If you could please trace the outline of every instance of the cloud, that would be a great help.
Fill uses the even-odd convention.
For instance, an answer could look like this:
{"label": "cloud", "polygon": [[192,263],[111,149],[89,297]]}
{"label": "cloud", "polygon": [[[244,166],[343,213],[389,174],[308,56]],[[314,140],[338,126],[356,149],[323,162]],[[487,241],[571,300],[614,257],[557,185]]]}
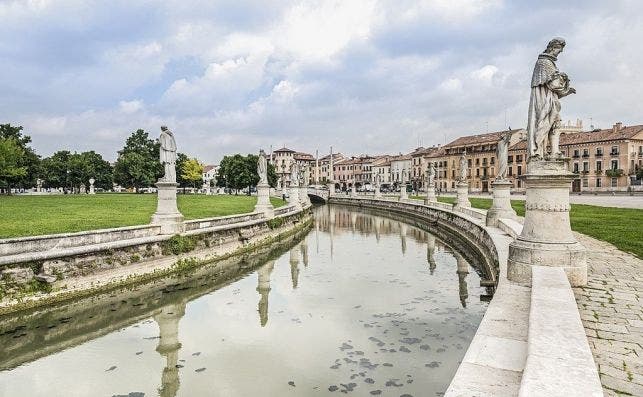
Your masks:
{"label": "cloud", "polygon": [[643,14],[643,3],[624,0],[606,3],[599,1],[544,2],[461,0],[252,1],[242,0],[149,2],[145,1],[86,2],[71,0],[56,2],[42,1],[0,1],[0,56],[3,60],[3,72],[0,76],[0,105],[4,121],[23,125],[40,153],[47,155],[58,149],[97,150],[111,160],[131,132],[142,127],[154,135],[163,123],[177,132],[180,150],[211,164],[226,154],[284,145],[309,152],[324,151],[331,145],[345,153],[406,153],[420,142],[426,145],[442,143],[462,135],[525,125],[532,64],[552,36],[565,36],[568,44],[557,65],[568,74],[579,94],[563,99],[563,118],[581,118],[603,128],[618,120],[628,124],[643,122],[636,118],[643,81],[637,77],[643,57],[638,48],[643,26],[637,22]]}

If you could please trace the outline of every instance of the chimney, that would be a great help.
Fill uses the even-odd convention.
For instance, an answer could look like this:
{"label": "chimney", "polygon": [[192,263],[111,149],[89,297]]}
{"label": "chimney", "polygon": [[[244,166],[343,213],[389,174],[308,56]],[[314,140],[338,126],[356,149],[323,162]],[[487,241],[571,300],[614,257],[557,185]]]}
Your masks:
{"label": "chimney", "polygon": [[617,123],[613,125],[613,132],[616,132],[620,130],[621,128],[622,130],[622,122],[617,122]]}

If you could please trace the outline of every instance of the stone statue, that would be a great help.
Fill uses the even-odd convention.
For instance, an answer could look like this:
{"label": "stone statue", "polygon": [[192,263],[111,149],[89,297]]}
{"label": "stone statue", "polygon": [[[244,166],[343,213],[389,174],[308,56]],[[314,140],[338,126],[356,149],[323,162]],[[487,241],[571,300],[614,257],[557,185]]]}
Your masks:
{"label": "stone statue", "polygon": [[265,153],[263,149],[261,149],[259,153],[258,159],[257,168],[258,175],[260,179],[259,184],[262,185],[267,185],[268,183],[268,173],[267,162]]}
{"label": "stone statue", "polygon": [[560,122],[560,105],[559,98],[576,93],[575,89],[571,87],[568,76],[564,73],[560,73],[555,63],[558,55],[562,52],[565,45],[565,40],[561,38],[554,38],[548,44],[544,52],[538,56],[533,72],[531,84],[531,93],[528,117],[527,134],[528,158],[536,157],[545,158],[545,149],[548,143],[552,146],[552,156],[559,156],[558,141]]}
{"label": "stone statue", "polygon": [[459,172],[459,182],[466,182],[467,178],[467,166],[466,151],[462,153],[459,162],[460,167]]}
{"label": "stone statue", "polygon": [[511,130],[502,133],[501,138],[498,143],[496,153],[498,164],[498,170],[495,180],[505,180],[507,172],[508,166],[508,149],[512,134]]}
{"label": "stone statue", "polygon": [[294,161],[291,167],[291,186],[294,187],[299,186],[299,177],[300,179],[299,170],[299,165],[295,162]]}
{"label": "stone statue", "polygon": [[428,178],[428,187],[434,187],[435,171],[434,163],[432,162],[430,162],[427,174]]}
{"label": "stone statue", "polygon": [[161,132],[159,140],[160,144],[160,161],[164,168],[164,176],[158,181],[163,182],[167,182],[176,183],[176,153],[177,149],[175,140],[172,132],[165,126],[161,126]]}
{"label": "stone statue", "polygon": [[308,185],[310,178],[310,170],[308,165],[304,165],[302,171],[302,185],[300,186],[308,186]]}

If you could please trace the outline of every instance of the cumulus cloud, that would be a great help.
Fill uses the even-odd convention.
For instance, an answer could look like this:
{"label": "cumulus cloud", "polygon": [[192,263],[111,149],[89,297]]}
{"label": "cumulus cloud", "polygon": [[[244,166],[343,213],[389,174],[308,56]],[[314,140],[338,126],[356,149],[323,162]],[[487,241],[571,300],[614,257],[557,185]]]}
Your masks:
{"label": "cumulus cloud", "polygon": [[170,0],[159,4],[142,1],[95,2],[30,0],[0,2],[0,56],[4,61],[0,80],[0,105],[4,121],[24,125],[38,151],[45,155],[59,149],[83,150],[96,149],[112,160],[128,134],[140,127],[155,135],[162,123],[176,131],[180,150],[211,164],[229,152],[254,152],[260,147],[287,145],[299,150],[325,152],[330,145],[346,153],[406,153],[420,142],[425,145],[444,143],[459,135],[525,125],[530,74],[537,55],[552,36],[563,36],[569,41],[558,66],[569,74],[578,94],[564,99],[563,116],[569,119],[581,118],[603,128],[617,121],[637,123],[639,96],[643,83],[637,76],[643,56],[638,48],[643,26],[636,21],[643,15],[643,4],[626,0],[605,3],[601,1],[544,2],[464,0],[249,1]]}

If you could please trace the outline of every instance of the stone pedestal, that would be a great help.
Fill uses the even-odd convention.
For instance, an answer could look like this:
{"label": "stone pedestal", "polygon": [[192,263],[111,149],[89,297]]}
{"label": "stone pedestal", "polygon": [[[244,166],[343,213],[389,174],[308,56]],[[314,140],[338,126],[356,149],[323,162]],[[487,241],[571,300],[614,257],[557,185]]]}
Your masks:
{"label": "stone pedestal", "polygon": [[569,187],[575,175],[568,173],[566,165],[568,159],[547,161],[534,160],[528,161],[527,172],[523,177],[526,187],[525,219],[521,235],[509,246],[508,273],[509,280],[525,285],[531,285],[531,266],[555,266],[563,268],[572,286],[581,286],[587,284],[586,250],[575,238],[571,230],[569,216]]}
{"label": "stone pedestal", "polygon": [[185,230],[183,221],[184,219],[183,215],[178,211],[176,195],[176,191],[178,184],[173,182],[157,182],[156,186],[158,190],[158,199],[157,210],[155,214],[153,214],[151,221],[152,224],[161,226],[161,234],[177,234],[182,232]]}
{"label": "stone pedestal", "polygon": [[436,202],[437,200],[435,193],[435,186],[428,186],[427,189],[427,195],[425,199],[425,204],[427,204],[430,202]]}
{"label": "stone pedestal", "polygon": [[332,183],[327,183],[327,185],[329,193],[329,197],[334,195],[335,193],[335,184],[331,182]]}
{"label": "stone pedestal", "polygon": [[454,208],[470,208],[471,206],[468,197],[468,182],[459,182],[456,186],[456,195],[457,193],[456,202]]}
{"label": "stone pedestal", "polygon": [[376,185],[375,190],[374,197],[377,198],[382,198],[381,190],[380,189],[379,185]]}
{"label": "stone pedestal", "polygon": [[270,186],[267,184],[258,184],[257,187],[257,203],[254,210],[256,212],[260,212],[264,214],[266,218],[270,219],[274,217],[274,208],[270,201]]}
{"label": "stone pedestal", "polygon": [[299,187],[297,186],[291,186],[289,189],[289,194],[288,203],[292,205],[294,205],[301,208],[301,204],[299,196]]}
{"label": "stone pedestal", "polygon": [[407,190],[406,189],[406,184],[404,184],[401,186],[400,193],[400,201],[404,201],[409,199]]}
{"label": "stone pedestal", "polygon": [[311,205],[311,203],[308,194],[308,187],[303,186],[299,188],[299,199],[302,207],[306,207],[310,205]]}
{"label": "stone pedestal", "polygon": [[351,190],[351,197],[357,197],[357,190],[355,184],[353,184]]}
{"label": "stone pedestal", "polygon": [[498,219],[503,218],[516,219],[516,214],[511,206],[510,199],[510,190],[512,186],[512,183],[506,180],[497,180],[491,183],[493,192],[493,200],[492,207],[487,211],[486,222],[486,226],[497,226],[498,222]]}

